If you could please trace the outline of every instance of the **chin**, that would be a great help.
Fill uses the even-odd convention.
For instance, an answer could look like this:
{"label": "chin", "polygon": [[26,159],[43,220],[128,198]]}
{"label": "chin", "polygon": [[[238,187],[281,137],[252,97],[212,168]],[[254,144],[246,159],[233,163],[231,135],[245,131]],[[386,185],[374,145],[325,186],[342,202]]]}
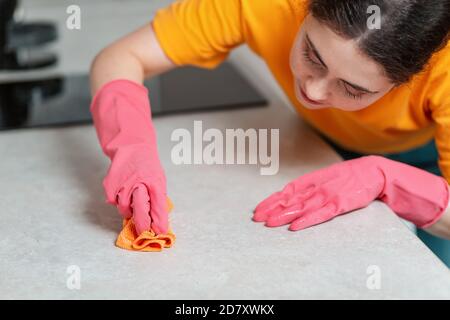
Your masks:
{"label": "chin", "polygon": [[322,109],[331,108],[330,106],[326,105],[312,105],[305,102],[299,101],[305,108],[312,110],[318,110]]}
{"label": "chin", "polygon": [[360,106],[358,107],[351,107],[353,108],[345,107],[337,107],[335,108],[343,111],[352,112],[354,112],[359,111],[364,109],[368,107],[366,106]]}

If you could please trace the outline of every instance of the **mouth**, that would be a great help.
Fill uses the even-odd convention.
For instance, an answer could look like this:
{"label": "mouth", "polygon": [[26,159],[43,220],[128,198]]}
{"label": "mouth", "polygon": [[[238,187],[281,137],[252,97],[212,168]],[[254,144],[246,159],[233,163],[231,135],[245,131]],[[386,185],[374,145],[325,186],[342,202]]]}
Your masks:
{"label": "mouth", "polygon": [[323,104],[319,102],[311,99],[307,96],[305,92],[299,84],[298,87],[298,88],[303,99],[307,102],[312,105],[321,105]]}

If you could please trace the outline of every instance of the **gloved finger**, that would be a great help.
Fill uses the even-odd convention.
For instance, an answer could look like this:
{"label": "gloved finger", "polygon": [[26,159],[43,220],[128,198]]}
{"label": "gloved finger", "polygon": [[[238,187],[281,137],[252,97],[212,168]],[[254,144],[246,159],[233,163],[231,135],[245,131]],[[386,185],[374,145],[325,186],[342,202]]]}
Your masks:
{"label": "gloved finger", "polygon": [[330,203],[321,208],[313,212],[309,212],[309,213],[302,216],[293,221],[288,230],[295,231],[302,230],[321,223],[328,221],[332,219],[336,216],[336,208],[334,204]]}
{"label": "gloved finger", "polygon": [[288,224],[299,218],[299,217],[317,209],[322,207],[326,199],[322,192],[318,192],[309,198],[304,200],[293,206],[285,208],[284,209],[270,214],[267,220],[265,225],[268,227],[276,227]]}
{"label": "gloved finger", "polygon": [[253,221],[259,222],[266,221],[268,217],[268,213],[269,213],[280,208],[286,207],[292,205],[291,201],[294,193],[294,183],[289,183],[280,191],[274,193],[268,197],[259,204],[257,206],[254,211]]}
{"label": "gloved finger", "polygon": [[118,211],[125,219],[129,219],[131,218],[133,214],[130,206],[131,202],[130,196],[126,194],[124,189],[122,189],[117,195],[116,199]]}
{"label": "gloved finger", "polygon": [[257,205],[253,212],[254,214],[252,219],[256,222],[262,222],[266,220],[269,212],[278,206],[282,199],[283,199],[283,195],[281,191],[279,191],[274,193],[267,198],[265,199]]}
{"label": "gloved finger", "polygon": [[149,190],[150,196],[150,213],[152,221],[151,227],[153,231],[157,234],[166,234],[168,231],[169,222],[168,221],[168,210],[169,208],[166,194],[159,188],[152,188]]}
{"label": "gloved finger", "polygon": [[265,200],[255,209],[254,214],[253,220],[257,222],[267,221],[272,214],[281,212],[286,208],[300,203],[312,196],[314,194],[315,186],[310,184],[302,186],[301,188],[294,186],[294,184],[289,185],[281,192],[270,199],[269,198]]}
{"label": "gloved finger", "polygon": [[283,210],[277,212],[268,217],[265,223],[265,226],[270,227],[276,227],[284,225],[290,223],[297,218],[301,216],[305,213],[304,203],[301,203],[294,205],[283,209]]}
{"label": "gloved finger", "polygon": [[147,189],[144,184],[138,184],[136,188],[134,189],[132,197],[132,202],[131,206],[133,210],[133,215],[134,223],[137,233],[140,235],[142,232],[150,230],[151,224],[150,209],[150,205],[149,200],[150,200]]}
{"label": "gloved finger", "polygon": [[286,185],[282,191],[273,194],[264,200],[255,208],[253,220],[257,222],[267,221],[271,212],[280,210],[280,208],[286,207],[291,205],[298,200],[296,197],[307,199],[315,193],[317,189],[321,187],[322,183],[327,183],[334,178],[335,173],[328,167],[304,175]]}

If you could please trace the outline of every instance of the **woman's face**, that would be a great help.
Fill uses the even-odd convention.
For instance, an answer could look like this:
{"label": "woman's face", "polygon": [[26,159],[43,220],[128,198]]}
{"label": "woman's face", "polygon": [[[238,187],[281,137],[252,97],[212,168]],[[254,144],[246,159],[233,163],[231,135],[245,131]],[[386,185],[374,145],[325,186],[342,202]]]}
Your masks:
{"label": "woman's face", "polygon": [[356,111],[367,107],[388,93],[394,86],[384,74],[382,68],[368,57],[359,52],[355,40],[348,40],[341,37],[310,15],[308,15],[298,33],[290,54],[290,67],[294,76],[294,84],[296,96],[300,103],[309,109],[320,109],[332,107],[348,111]]}

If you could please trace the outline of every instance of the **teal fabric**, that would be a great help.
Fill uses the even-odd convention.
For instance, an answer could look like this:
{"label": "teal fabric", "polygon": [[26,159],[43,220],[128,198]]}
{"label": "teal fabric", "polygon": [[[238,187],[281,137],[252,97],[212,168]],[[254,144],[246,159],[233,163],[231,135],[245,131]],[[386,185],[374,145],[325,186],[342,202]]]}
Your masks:
{"label": "teal fabric", "polygon": [[[438,166],[438,152],[434,140],[427,144],[418,148],[405,152],[397,154],[382,154],[384,157],[420,168],[434,174],[442,176],[442,174]],[[439,238],[429,234],[422,230],[418,229],[417,234],[420,239],[450,268],[450,241]],[[343,159],[348,160],[364,156],[364,154],[356,153],[342,148],[334,143],[326,137],[323,138],[340,154]]]}

